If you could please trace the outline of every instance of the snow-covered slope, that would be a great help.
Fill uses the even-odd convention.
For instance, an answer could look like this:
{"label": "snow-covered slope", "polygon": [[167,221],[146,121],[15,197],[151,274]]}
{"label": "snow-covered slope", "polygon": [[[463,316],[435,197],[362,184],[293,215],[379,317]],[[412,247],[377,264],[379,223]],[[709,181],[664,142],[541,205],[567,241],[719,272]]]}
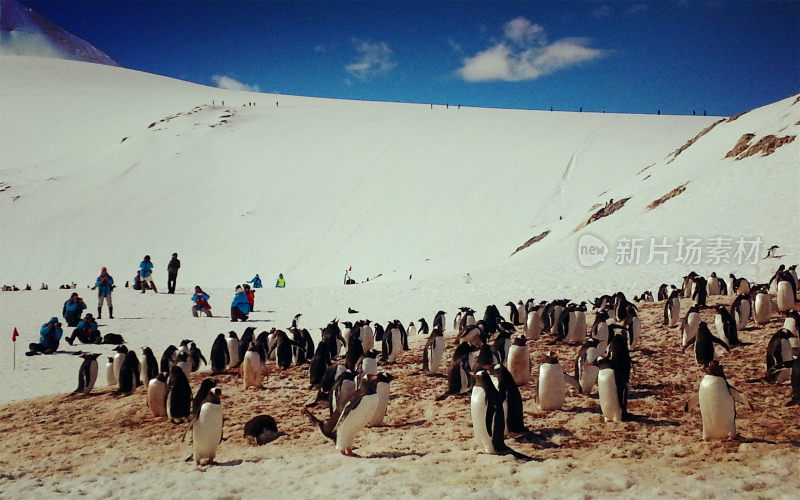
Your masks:
{"label": "snow-covered slope", "polygon": [[32,9],[15,0],[0,0],[0,54],[9,54],[53,58],[65,59],[110,65],[118,65],[110,57],[87,42],[75,36],[55,25]]}
{"label": "snow-covered slope", "polygon": [[[743,134],[797,135],[800,107],[793,97],[717,125],[674,158],[671,154],[720,118],[543,112],[328,100],[219,90],[119,68],[68,61],[2,56],[0,135],[3,153],[0,157],[0,283],[91,282],[104,265],[121,281],[132,278],[143,255],[151,254],[161,279],[172,251],[181,254],[183,283],[227,287],[260,273],[265,278],[284,272],[291,285],[337,285],[350,265],[357,280],[380,275],[380,281],[444,278],[446,284],[468,272],[483,279],[559,295],[562,291],[639,287],[690,267],[681,262],[656,265],[614,265],[617,238],[703,237],[762,238],[796,260],[799,236],[797,229],[798,142],[787,143],[768,156],[755,155],[741,160],[723,158]],[[586,232],[599,236],[609,248],[605,264],[585,268],[578,263],[578,241]],[[583,228],[577,228],[608,201],[631,197],[622,209]],[[650,211],[647,205],[686,182],[685,192]],[[546,238],[515,253],[527,240],[548,230]],[[647,279],[630,282],[646,268]]]}

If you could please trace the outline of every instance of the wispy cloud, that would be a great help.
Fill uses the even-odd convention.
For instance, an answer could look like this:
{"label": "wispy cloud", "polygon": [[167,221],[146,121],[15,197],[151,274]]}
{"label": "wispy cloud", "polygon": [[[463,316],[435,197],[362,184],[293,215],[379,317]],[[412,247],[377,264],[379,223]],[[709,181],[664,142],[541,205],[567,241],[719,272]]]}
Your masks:
{"label": "wispy cloud", "polygon": [[231,90],[260,92],[259,85],[251,86],[243,83],[233,78],[222,75],[213,75],[211,78],[215,85],[219,88]]}
{"label": "wispy cloud", "polygon": [[359,58],[354,62],[346,66],[346,71],[355,78],[362,81],[387,74],[398,65],[393,60],[393,50],[384,42],[371,43],[357,39],[353,39],[354,46]]}
{"label": "wispy cloud", "polygon": [[609,52],[588,47],[589,40],[584,38],[565,38],[551,43],[547,41],[546,31],[542,26],[535,24],[524,18],[520,17],[507,22],[503,28],[503,40],[471,57],[465,58],[462,67],[456,72],[466,81],[475,82],[492,80],[513,81],[531,80],[592,60],[603,57]]}

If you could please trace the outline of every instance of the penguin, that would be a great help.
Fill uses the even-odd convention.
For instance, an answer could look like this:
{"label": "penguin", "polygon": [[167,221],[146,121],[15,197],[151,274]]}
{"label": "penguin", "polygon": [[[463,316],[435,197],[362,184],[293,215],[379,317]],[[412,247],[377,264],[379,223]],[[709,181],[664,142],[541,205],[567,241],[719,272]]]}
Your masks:
{"label": "penguin", "polygon": [[265,346],[266,359],[273,361],[277,361],[277,351],[274,350],[278,340],[277,328],[271,328],[269,333],[263,331],[256,339],[258,345],[262,346],[262,350]]}
{"label": "penguin", "polygon": [[495,364],[489,372],[492,381],[499,392],[503,403],[503,407],[505,415],[505,434],[519,434],[527,432],[524,422],[523,401],[518,386],[511,373],[507,368],[500,364]]}
{"label": "penguin", "polygon": [[600,357],[594,363],[598,369],[597,379],[598,395],[602,414],[606,422],[623,420],[623,401],[627,403],[627,387],[622,387],[617,381],[616,373],[613,365],[610,360],[604,357]]}
{"label": "penguin", "polygon": [[259,415],[247,421],[244,425],[244,433],[243,437],[252,445],[262,445],[270,442],[285,434],[279,431],[274,418],[268,415]]}
{"label": "penguin", "polygon": [[[603,382],[606,386],[605,397],[611,397],[615,394],[617,398],[617,403],[621,412],[620,420],[627,420],[628,416],[627,407],[629,387],[630,375],[632,367],[632,362],[629,350],[623,336],[616,336],[610,341],[606,357],[602,357],[610,363],[610,367],[613,371],[613,381],[615,386],[615,390],[612,394],[609,387],[610,379],[608,372]],[[612,401],[608,401],[606,406],[610,408],[610,413],[612,417],[616,415]],[[602,401],[600,386],[601,382],[600,377],[601,368],[598,372],[598,394]]]}
{"label": "penguin", "polygon": [[347,350],[345,354],[345,367],[351,370],[355,371],[357,367],[357,363],[364,353],[363,344],[357,341],[350,341],[347,347]]}
{"label": "penguin", "polygon": [[436,313],[431,326],[433,328],[439,327],[443,333],[446,331],[445,312],[440,310]]}
{"label": "penguin", "polygon": [[657,297],[659,302],[668,298],[669,294],[669,288],[667,284],[663,283],[659,286],[659,288],[657,293]]}
{"label": "penguin", "polygon": [[108,386],[112,386],[117,385],[117,379],[114,370],[114,358],[110,356],[107,357],[106,370],[106,381]]}
{"label": "penguin", "polygon": [[[796,358],[785,362],[779,365],[775,365],[772,369],[773,373],[779,370],[790,370],[790,379],[792,392],[792,396],[790,400],[785,406],[791,406],[800,404],[800,358]],[[774,378],[778,374],[772,374]]]}
{"label": "penguin", "polygon": [[309,371],[310,387],[313,388],[320,385],[323,377],[327,369],[331,364],[331,356],[330,356],[328,344],[321,341],[309,363]]}
{"label": "penguin", "polygon": [[445,400],[450,395],[460,394],[465,392],[472,388],[474,381],[471,371],[470,362],[470,355],[474,349],[473,345],[467,342],[462,342],[456,349],[448,368],[448,387],[446,392],[442,395],[437,397],[437,401]]}
{"label": "penguin", "polygon": [[160,372],[149,382],[147,390],[147,405],[148,407],[155,417],[167,417],[166,403],[168,374],[165,372]]}
{"label": "penguin", "polygon": [[[230,331],[226,340],[227,349],[228,353],[228,360],[225,366],[229,369],[239,365],[239,358],[239,340],[238,336],[235,331]],[[213,350],[213,344],[212,347]]]}
{"label": "penguin", "polygon": [[565,339],[565,342],[569,344],[581,344],[586,336],[586,329],[587,325],[586,318],[586,305],[584,301],[579,304],[568,308],[569,319],[568,328]]}
{"label": "penguin", "polygon": [[418,335],[429,335],[429,327],[425,319],[423,318],[419,318],[418,321],[420,325],[419,329],[418,330]]}
{"label": "penguin", "polygon": [[788,329],[781,328],[771,337],[767,345],[766,352],[766,369],[769,374],[774,366],[793,360],[792,349],[790,341],[792,334]]}
{"label": "penguin", "polygon": [[364,353],[358,361],[356,366],[358,367],[359,373],[363,374],[374,375],[378,374],[378,370],[377,357],[380,353],[379,351],[373,349],[373,350]]}
{"label": "penguin", "polygon": [[175,365],[181,368],[184,372],[188,380],[191,373],[192,363],[188,350],[179,350],[177,355],[177,359]]}
{"label": "penguin", "polygon": [[287,369],[291,366],[292,360],[292,346],[302,349],[302,346],[298,345],[295,341],[291,340],[283,330],[277,330],[273,333],[275,341],[270,347],[268,357],[272,360],[272,353],[275,353],[276,364],[282,369]]}
{"label": "penguin", "polygon": [[191,413],[192,391],[184,371],[178,366],[172,366],[167,383],[167,393],[166,404],[167,416],[174,422],[187,421]]}
{"label": "penguin", "polygon": [[445,349],[446,341],[441,330],[434,328],[427,341],[423,351],[422,371],[428,373],[437,373],[439,370]]}
{"label": "penguin", "polygon": [[518,325],[522,325],[524,321],[527,317],[527,310],[524,303],[520,300],[518,300],[517,305],[517,311],[518,323],[515,324]]}
{"label": "penguin", "polygon": [[255,334],[254,336],[255,327],[247,327],[240,337],[238,347],[238,357],[239,363],[233,366],[239,367],[244,361],[244,358],[249,348],[250,342],[255,342]]}
{"label": "penguin", "polygon": [[760,326],[769,322],[772,316],[772,306],[770,296],[769,294],[760,289],[755,294],[753,313],[753,318],[756,324]]}
{"label": "penguin", "polygon": [[249,387],[255,387],[260,390],[263,379],[263,365],[262,358],[257,348],[256,343],[251,341],[242,363],[242,378],[245,391]]}
{"label": "penguin", "polygon": [[475,311],[468,307],[461,307],[460,311],[462,315],[457,327],[456,330],[460,333],[465,329],[475,324],[476,322],[474,315]]}
{"label": "penguin", "polygon": [[222,407],[220,399],[222,394],[221,389],[214,386],[209,392],[199,411],[197,416],[192,422],[191,427],[192,431],[193,453],[194,460],[196,465],[203,465],[214,464],[217,449],[223,437],[223,420]]}
{"label": "penguin", "polygon": [[358,390],[351,394],[338,410],[332,414],[326,422],[321,421],[306,408],[303,409],[313,423],[317,424],[323,435],[335,441],[337,450],[342,454],[348,456],[358,456],[353,451],[355,437],[360,430],[364,428],[374,414],[379,403],[379,398],[377,394],[377,375],[365,376]]}
{"label": "penguin", "polygon": [[117,394],[130,394],[135,391],[139,384],[140,370],[140,362],[135,352],[136,351],[128,351],[122,363],[118,377],[118,389]]}
{"label": "penguin", "polygon": [[319,389],[317,397],[317,400],[330,400],[330,394],[336,381],[346,370],[345,366],[342,364],[331,364],[326,370],[319,385]]}
{"label": "penguin", "polygon": [[113,361],[114,378],[119,384],[120,378],[120,372],[123,363],[127,355],[128,350],[125,345],[119,345],[112,349],[115,353]]}
{"label": "penguin", "polygon": [[[232,361],[231,351],[229,349],[229,344],[223,333],[219,333],[216,337],[212,345],[210,352],[210,362],[212,375],[224,372],[228,366],[236,366]],[[236,354],[238,358],[238,344]]]}
{"label": "penguin", "polygon": [[638,308],[627,300],[623,292],[617,292],[614,296],[614,313],[616,320],[621,322],[625,320],[627,316],[638,312]]}
{"label": "penguin", "polygon": [[489,373],[485,370],[480,370],[475,374],[476,381],[471,393],[470,404],[473,431],[475,439],[487,454],[510,454],[519,460],[530,460],[530,458],[509,448],[504,442],[506,421],[503,409],[503,401],[501,395],[492,382]]}
{"label": "penguin", "polygon": [[738,294],[749,294],[751,288],[751,284],[747,279],[743,278],[736,278],[734,281],[734,292]]}
{"label": "penguin", "polygon": [[169,345],[162,354],[160,361],[160,371],[170,373],[170,370],[176,358],[176,354],[175,354],[178,349],[175,345]]}
{"label": "penguin", "polygon": [[708,374],[704,376],[700,383],[698,393],[690,398],[683,410],[688,411],[699,406],[702,418],[702,434],[704,442],[713,439],[733,439],[737,436],[735,423],[736,417],[735,401],[747,405],[753,409],[746,396],[728,383],[721,365],[716,361],[712,361],[708,367]]}
{"label": "penguin", "polygon": [[508,353],[513,343],[511,336],[514,331],[514,326],[507,322],[505,325],[498,328],[498,333],[495,339],[493,346],[494,351],[499,355],[499,362],[505,365],[508,355]]}
{"label": "penguin", "polygon": [[315,344],[310,332],[304,328],[301,330],[302,344],[305,350],[305,357],[308,361],[313,358],[315,351]]}
{"label": "penguin", "polygon": [[675,325],[680,319],[680,308],[679,291],[677,290],[673,290],[665,303],[663,325],[671,327]]}
{"label": "penguin", "polygon": [[590,334],[590,338],[597,340],[597,350],[601,353],[605,352],[607,348],[609,339],[609,330],[607,322],[609,318],[607,311],[603,309],[598,311],[595,316],[595,319]]}
{"label": "penguin", "polygon": [[386,328],[386,334],[382,342],[382,361],[389,363],[394,363],[402,350],[402,344],[401,333],[395,322],[393,322]]}
{"label": "penguin", "polygon": [[78,378],[78,385],[72,394],[81,393],[85,395],[90,393],[95,384],[97,379],[98,369],[97,357],[101,354],[98,353],[84,353],[80,355],[83,360],[79,369]]}
{"label": "penguin", "polygon": [[695,304],[702,306],[706,306],[707,296],[707,280],[701,276],[697,276],[693,278],[694,282],[694,289],[691,297],[695,302]]}
{"label": "penguin", "polygon": [[344,402],[350,395],[356,391],[356,375],[355,371],[346,368],[345,371],[339,375],[338,375],[334,384],[329,393],[329,408],[332,415]]}
{"label": "penguin", "polygon": [[299,329],[291,327],[290,330],[294,343],[291,348],[293,363],[298,366],[302,366],[308,362],[305,352],[305,341],[302,333]]}
{"label": "penguin", "polygon": [[[386,414],[390,397],[390,383],[393,379],[392,375],[385,372],[376,374],[366,374],[369,376],[377,376],[376,393],[378,397],[378,403],[376,406],[375,411],[367,423],[368,428],[383,425],[383,420]],[[363,380],[363,376],[359,378],[359,383]]]}
{"label": "penguin", "polygon": [[513,325],[517,325],[521,324],[518,310],[515,304],[511,300],[505,304],[509,309],[509,322]]}
{"label": "penguin", "polygon": [[213,378],[208,377],[203,380],[200,387],[197,391],[192,399],[191,408],[191,412],[192,418],[196,418],[199,414],[202,405],[213,388],[217,386],[217,381]]}
{"label": "penguin", "polygon": [[195,342],[191,342],[189,346],[189,356],[191,363],[191,372],[195,372],[198,371],[201,360],[204,365],[208,364],[200,349],[196,346]]}
{"label": "penguin", "polygon": [[580,349],[575,362],[575,378],[578,382],[581,394],[590,394],[597,381],[597,377],[599,369],[594,363],[602,352],[598,347],[600,342],[596,339],[592,338],[586,340]]}
{"label": "penguin", "polygon": [[726,308],[722,305],[716,306],[715,324],[715,328],[718,336],[721,338],[731,347],[742,344],[739,340],[735,321]]}
{"label": "penguin", "polygon": [[513,343],[508,352],[506,365],[508,370],[517,386],[527,385],[532,380],[532,369],[530,357],[530,351],[527,345],[527,337],[523,334],[515,337]]}
{"label": "penguin", "polygon": [[338,324],[338,320],[334,318],[321,332],[321,342],[327,342],[331,359],[334,359],[338,358],[341,347],[344,343],[344,340],[341,334],[341,330]]}
{"label": "penguin", "polygon": [[147,389],[149,386],[149,381],[156,377],[159,372],[159,365],[150,347],[143,347],[143,359],[141,363],[141,369],[140,376],[141,384]]}
{"label": "penguin", "polygon": [[[362,345],[363,352],[367,352],[373,349],[375,341],[374,337],[374,333],[371,327],[370,328],[369,320],[364,320],[360,326],[360,330],[359,335]],[[404,348],[407,348],[407,341],[404,337]]]}
{"label": "penguin", "polygon": [[722,289],[720,281],[717,277],[715,272],[712,272],[707,280],[707,286],[706,290],[708,296],[719,295],[721,294]]}
{"label": "penguin", "polygon": [[793,309],[796,299],[796,286],[793,277],[786,271],[778,278],[776,294],[776,299],[779,312],[784,313]]}
{"label": "penguin", "polygon": [[385,335],[385,332],[383,326],[379,323],[375,323],[374,334],[374,341],[377,342],[382,342]]}
{"label": "penguin", "polygon": [[416,336],[417,334],[417,330],[415,325],[413,321],[411,321],[408,326],[407,328],[407,332],[409,336]]}
{"label": "penguin", "polygon": [[484,342],[484,338],[488,338],[483,320],[481,320],[469,326],[468,326],[461,332],[457,336],[454,343],[459,344],[465,342],[469,343],[478,347]]}
{"label": "penguin", "polygon": [[730,273],[728,278],[725,279],[726,291],[726,295],[736,295],[735,287],[736,283],[736,278],[734,274]]}
{"label": "penguin", "polygon": [[628,335],[628,346],[630,350],[636,350],[638,346],[641,330],[641,320],[637,313],[629,315],[624,321],[623,324]]}
{"label": "penguin", "polygon": [[565,399],[565,391],[564,384],[567,383],[580,392],[580,387],[574,378],[564,373],[560,364],[557,355],[551,351],[546,354],[545,362],[540,366],[539,375],[537,382],[537,388],[535,392],[541,410],[545,411],[550,410],[561,410]]}
{"label": "penguin", "polygon": [[787,329],[793,336],[789,339],[792,349],[796,349],[800,348],[800,314],[795,309],[786,313],[786,317],[784,321],[783,328]]}
{"label": "penguin", "polygon": [[681,345],[686,345],[688,342],[696,337],[699,325],[701,321],[701,314],[698,306],[692,305],[689,309],[682,323],[682,334]]}
{"label": "penguin", "polygon": [[715,336],[710,332],[706,323],[701,321],[698,327],[697,336],[683,346],[682,353],[693,343],[695,344],[695,357],[697,364],[701,364],[706,368],[714,359],[714,348],[713,344],[717,343],[730,352],[730,348],[726,343]]}
{"label": "penguin", "polygon": [[537,305],[527,312],[527,315],[524,332],[526,336],[529,340],[538,340],[544,328],[544,323],[542,318],[542,314],[545,308]]}
{"label": "penguin", "polygon": [[751,314],[751,302],[749,296],[746,294],[742,293],[735,298],[731,305],[730,313],[732,314],[736,322],[737,331],[743,330],[748,324]]}

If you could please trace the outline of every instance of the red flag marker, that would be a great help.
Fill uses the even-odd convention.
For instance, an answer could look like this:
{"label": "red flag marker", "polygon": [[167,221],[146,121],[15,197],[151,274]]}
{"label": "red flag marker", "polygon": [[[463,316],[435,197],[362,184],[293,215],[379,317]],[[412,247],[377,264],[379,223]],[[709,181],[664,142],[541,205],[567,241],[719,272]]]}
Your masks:
{"label": "red flag marker", "polygon": [[12,336],[12,342],[16,342],[16,340],[19,335],[18,331],[17,330],[15,326]]}

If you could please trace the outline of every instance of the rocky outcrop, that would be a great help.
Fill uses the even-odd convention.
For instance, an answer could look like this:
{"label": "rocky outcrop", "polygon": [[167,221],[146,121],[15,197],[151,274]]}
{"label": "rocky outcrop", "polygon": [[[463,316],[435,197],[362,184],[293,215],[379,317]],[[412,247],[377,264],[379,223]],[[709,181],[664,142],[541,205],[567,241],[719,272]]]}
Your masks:
{"label": "rocky outcrop", "polygon": [[648,210],[651,210],[659,206],[670,199],[683,193],[686,189],[686,187],[689,182],[687,182],[679,186],[672,190],[668,193],[654,201],[650,203],[647,207]]}
{"label": "rocky outcrop", "polygon": [[705,129],[700,132],[693,138],[688,141],[682,146],[671,154],[671,158],[667,162],[668,164],[675,160],[677,156],[687,149],[703,136],[712,130],[713,128],[724,120],[719,120]]}
{"label": "rocky outcrop", "polygon": [[778,148],[795,140],[796,136],[790,136],[778,137],[771,134],[762,138],[754,144],[750,145],[750,141],[756,136],[748,133],[743,135],[732,149],[725,156],[725,158],[733,158],[740,160],[759,153],[763,156],[767,156],[775,152]]}
{"label": "rocky outcrop", "polygon": [[520,246],[513,252],[512,252],[511,256],[539,241],[540,241],[550,233],[550,230],[545,230],[545,231],[533,237]]}

